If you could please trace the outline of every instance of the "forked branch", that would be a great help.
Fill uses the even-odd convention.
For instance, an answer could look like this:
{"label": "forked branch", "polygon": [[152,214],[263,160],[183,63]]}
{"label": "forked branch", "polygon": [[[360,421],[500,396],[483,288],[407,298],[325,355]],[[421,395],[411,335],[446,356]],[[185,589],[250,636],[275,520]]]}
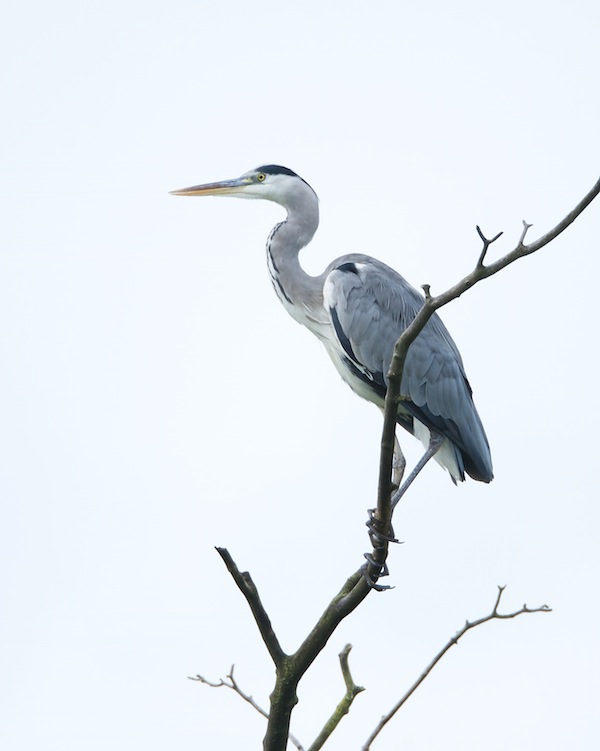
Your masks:
{"label": "forked branch", "polygon": [[[387,378],[388,382],[385,403],[380,458],[378,489],[378,500],[375,518],[377,528],[382,531],[390,529],[393,507],[389,500],[393,491],[392,474],[393,456],[398,402],[401,398],[400,386],[407,353],[410,345],[422,330],[435,311],[459,297],[480,281],[494,275],[516,261],[538,251],[553,240],[569,226],[600,193],[600,178],[591,189],[575,207],[553,228],[537,240],[528,245],[524,244],[525,237],[531,225],[523,221],[523,230],[518,243],[514,249],[499,259],[487,265],[484,262],[490,245],[498,239],[502,232],[488,240],[478,226],[477,231],[483,243],[483,247],[474,270],[448,290],[437,296],[432,296],[429,284],[425,286],[425,298],[422,308],[409,326],[404,331],[396,344]],[[383,550],[378,557],[384,561],[388,550]]]}

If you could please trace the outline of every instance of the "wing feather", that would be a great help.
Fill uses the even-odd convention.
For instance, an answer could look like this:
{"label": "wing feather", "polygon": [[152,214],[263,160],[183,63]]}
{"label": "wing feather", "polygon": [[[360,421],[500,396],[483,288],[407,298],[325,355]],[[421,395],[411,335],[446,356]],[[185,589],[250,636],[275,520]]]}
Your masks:
{"label": "wing feather", "polygon": [[[368,257],[356,254],[336,261],[329,267],[324,286],[324,304],[330,315],[337,339],[348,361],[367,380],[380,385],[379,392],[374,389],[373,402],[385,392],[386,378],[395,342],[423,305],[423,297],[405,279],[384,264]],[[492,479],[491,455],[483,427],[472,399],[470,388],[459,351],[440,318],[435,313],[408,350],[400,392],[410,398],[402,406],[413,418],[448,438],[461,455],[465,469],[471,476],[488,481]],[[399,421],[406,427],[406,416]]]}

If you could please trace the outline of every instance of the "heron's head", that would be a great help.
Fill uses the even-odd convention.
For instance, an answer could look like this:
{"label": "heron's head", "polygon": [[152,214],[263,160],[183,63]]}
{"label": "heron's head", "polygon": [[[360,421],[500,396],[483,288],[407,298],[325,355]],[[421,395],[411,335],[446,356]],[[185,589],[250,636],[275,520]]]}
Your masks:
{"label": "heron's head", "polygon": [[227,195],[245,198],[270,200],[289,208],[300,200],[304,199],[317,200],[316,195],[310,186],[304,180],[291,170],[285,167],[277,165],[265,165],[249,171],[238,178],[200,185],[173,191],[170,195],[191,196]]}

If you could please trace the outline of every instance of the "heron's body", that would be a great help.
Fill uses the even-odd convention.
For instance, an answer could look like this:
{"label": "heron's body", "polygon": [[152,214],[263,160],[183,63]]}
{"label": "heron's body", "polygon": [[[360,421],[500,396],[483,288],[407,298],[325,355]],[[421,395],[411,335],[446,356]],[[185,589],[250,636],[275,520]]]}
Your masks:
{"label": "heron's body", "polygon": [[[312,240],[319,220],[317,196],[307,182],[286,168],[269,164],[247,173],[239,179],[176,191],[180,195],[228,194],[276,201],[288,211],[287,219],[274,227],[267,240],[267,262],[275,290],[283,305],[294,319],[308,328],[322,341],[340,375],[359,396],[383,407],[386,390],[386,379],[395,343],[423,305],[423,296],[394,270],[376,259],[360,254],[345,255],[332,262],[320,276],[312,277],[299,264],[299,251]],[[476,480],[489,482],[493,477],[490,451],[484,429],[474,404],[459,351],[440,318],[435,313],[408,350],[400,391],[407,398],[398,409],[398,423],[428,446],[430,433],[441,435],[444,440],[436,455],[437,461],[448,470],[454,482],[464,480],[465,472]]]}

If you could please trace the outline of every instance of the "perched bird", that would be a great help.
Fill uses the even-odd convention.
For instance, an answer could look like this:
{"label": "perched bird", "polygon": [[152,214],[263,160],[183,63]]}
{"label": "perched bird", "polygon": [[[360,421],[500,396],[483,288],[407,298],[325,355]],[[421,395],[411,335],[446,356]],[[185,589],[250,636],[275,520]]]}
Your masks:
{"label": "perched bird", "polygon": [[[288,218],[272,229],[266,244],[268,267],[276,293],[290,315],[313,332],[322,342],[341,376],[358,395],[383,408],[386,391],[386,379],[395,343],[423,305],[423,296],[392,268],[369,256],[356,253],[342,256],[331,263],[318,277],[307,274],[300,265],[299,253],[313,238],[319,223],[318,197],[308,183],[290,169],[275,165],[264,165],[237,178],[173,191],[172,195],[191,196],[226,195],[274,201],[286,209]],[[449,473],[454,482],[463,481],[466,474],[478,481],[489,482],[493,479],[490,449],[483,426],[472,399],[472,393],[458,349],[440,318],[434,313],[410,347],[406,358],[400,392],[406,399],[399,404],[397,422],[422,442]]]}

